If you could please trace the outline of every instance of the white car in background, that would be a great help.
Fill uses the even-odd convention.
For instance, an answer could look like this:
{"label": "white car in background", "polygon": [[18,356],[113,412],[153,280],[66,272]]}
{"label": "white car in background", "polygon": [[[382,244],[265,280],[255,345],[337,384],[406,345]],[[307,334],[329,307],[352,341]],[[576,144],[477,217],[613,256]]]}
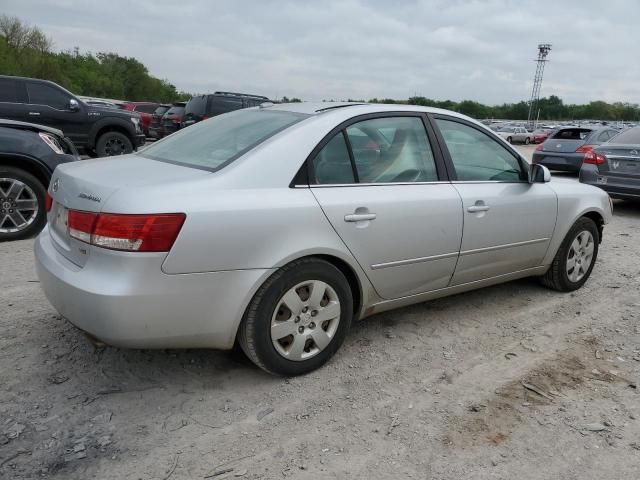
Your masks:
{"label": "white car in background", "polygon": [[523,143],[528,145],[532,142],[533,138],[533,133],[528,131],[523,127],[500,127],[496,132],[499,136],[503,138],[509,143]]}

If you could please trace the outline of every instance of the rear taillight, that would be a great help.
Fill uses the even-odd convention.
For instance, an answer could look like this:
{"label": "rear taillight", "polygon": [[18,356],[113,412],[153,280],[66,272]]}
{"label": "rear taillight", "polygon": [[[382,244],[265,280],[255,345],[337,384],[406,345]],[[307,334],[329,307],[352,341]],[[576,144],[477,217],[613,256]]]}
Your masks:
{"label": "rear taillight", "polygon": [[543,143],[539,143],[536,147],[535,150],[537,151],[541,151],[543,149],[544,141]]}
{"label": "rear taillight", "polygon": [[586,153],[591,152],[591,150],[596,146],[594,145],[584,145],[576,149],[575,153]]}
{"label": "rear taillight", "polygon": [[70,236],[84,242],[101,247],[115,250],[145,252],[165,252],[170,250],[187,216],[183,213],[171,214],[147,214],[149,215],[97,213],[69,210],[68,222]]}
{"label": "rear taillight", "polygon": [[601,165],[606,163],[607,161],[606,157],[596,152],[590,151],[585,154],[583,161],[583,163],[598,165]]}
{"label": "rear taillight", "polygon": [[48,192],[46,192],[45,197],[45,208],[47,212],[50,212],[53,202],[52,198]]}

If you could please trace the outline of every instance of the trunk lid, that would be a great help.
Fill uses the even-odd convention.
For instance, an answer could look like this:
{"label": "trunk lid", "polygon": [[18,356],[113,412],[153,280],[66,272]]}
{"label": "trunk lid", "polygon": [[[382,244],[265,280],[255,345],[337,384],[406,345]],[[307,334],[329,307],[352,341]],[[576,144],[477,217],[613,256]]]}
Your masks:
{"label": "trunk lid", "polygon": [[150,186],[156,188],[165,184],[173,184],[180,181],[194,179],[209,175],[209,172],[153,160],[136,155],[126,155],[126,156],[89,160],[60,165],[54,172],[50,185],[49,192],[53,200],[52,207],[48,217],[49,228],[55,248],[65,257],[79,267],[83,267],[90,255],[89,245],[69,236],[68,219],[69,210],[101,212],[108,199],[121,189],[133,189],[140,190]]}
{"label": "trunk lid", "polygon": [[604,144],[596,149],[597,152],[603,155],[607,158],[607,163],[599,166],[599,170],[604,171],[611,175],[640,176],[640,145]]}
{"label": "trunk lid", "polygon": [[542,150],[546,152],[567,153],[573,153],[580,147],[586,143],[582,140],[570,140],[562,139],[548,138],[543,144]]}

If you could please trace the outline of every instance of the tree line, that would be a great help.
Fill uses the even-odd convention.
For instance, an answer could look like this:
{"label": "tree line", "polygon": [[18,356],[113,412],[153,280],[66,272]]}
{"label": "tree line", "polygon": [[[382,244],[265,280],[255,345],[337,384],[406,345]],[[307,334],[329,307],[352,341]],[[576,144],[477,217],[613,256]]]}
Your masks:
{"label": "tree line", "polygon": [[[124,57],[112,52],[81,53],[77,47],[72,51],[54,52],[52,42],[40,28],[22,23],[18,18],[1,15],[0,20],[0,74],[40,78],[54,81],[77,95],[135,101],[171,102],[190,98],[191,94],[179,91],[169,81],[152,76],[145,65],[131,57]],[[539,101],[539,119],[548,121],[593,119],[616,121],[640,121],[640,107],[636,104],[616,102],[593,101],[587,104],[565,104],[558,96],[552,95]],[[502,119],[527,120],[529,105],[526,101],[492,106],[469,100],[457,101],[447,100],[441,101],[415,95],[407,100],[383,99],[369,99],[371,103],[397,103],[436,107],[456,111],[478,119]],[[288,98],[284,96],[281,101],[300,102],[299,98]]]}
{"label": "tree line", "polygon": [[54,52],[52,41],[38,27],[25,25],[18,18],[1,15],[0,20],[0,74],[40,78],[55,82],[77,95],[124,100],[170,102],[191,97],[189,94],[177,91],[176,87],[166,80],[159,79],[151,75],[146,67],[135,58],[121,56],[115,53],[80,53],[78,47],[72,51]]}

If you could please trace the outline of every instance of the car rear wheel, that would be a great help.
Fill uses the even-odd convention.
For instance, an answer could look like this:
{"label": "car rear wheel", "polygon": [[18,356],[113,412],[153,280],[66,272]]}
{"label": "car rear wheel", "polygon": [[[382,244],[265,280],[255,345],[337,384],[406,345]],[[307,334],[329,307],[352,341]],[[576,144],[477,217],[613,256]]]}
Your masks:
{"label": "car rear wheel", "polygon": [[133,151],[133,145],[130,139],[125,135],[119,132],[115,132],[108,132],[101,135],[96,144],[96,151],[99,157],[122,155],[134,152]]}
{"label": "car rear wheel", "polygon": [[305,258],[291,263],[275,272],[257,292],[248,307],[238,332],[238,342],[245,353],[255,364],[266,371],[276,375],[291,376],[309,372],[325,364],[342,344],[350,325],[353,314],[353,299],[349,284],[343,273],[327,261],[314,258]]}
{"label": "car rear wheel", "polygon": [[508,138],[506,139],[509,144],[513,143],[512,142],[512,137],[508,136],[510,137],[506,137]]}
{"label": "car rear wheel", "polygon": [[39,233],[46,223],[45,197],[46,193],[44,186],[32,175],[22,170],[11,167],[0,167],[0,241],[5,241],[29,238]]}
{"label": "car rear wheel", "polygon": [[526,137],[525,140],[525,145],[529,145],[531,141],[529,137]]}
{"label": "car rear wheel", "polygon": [[599,233],[596,225],[593,220],[583,217],[575,223],[566,236],[555,257],[551,266],[545,275],[541,277],[542,283],[548,287],[560,291],[572,291],[582,287],[591,274],[597,258],[599,242]]}

